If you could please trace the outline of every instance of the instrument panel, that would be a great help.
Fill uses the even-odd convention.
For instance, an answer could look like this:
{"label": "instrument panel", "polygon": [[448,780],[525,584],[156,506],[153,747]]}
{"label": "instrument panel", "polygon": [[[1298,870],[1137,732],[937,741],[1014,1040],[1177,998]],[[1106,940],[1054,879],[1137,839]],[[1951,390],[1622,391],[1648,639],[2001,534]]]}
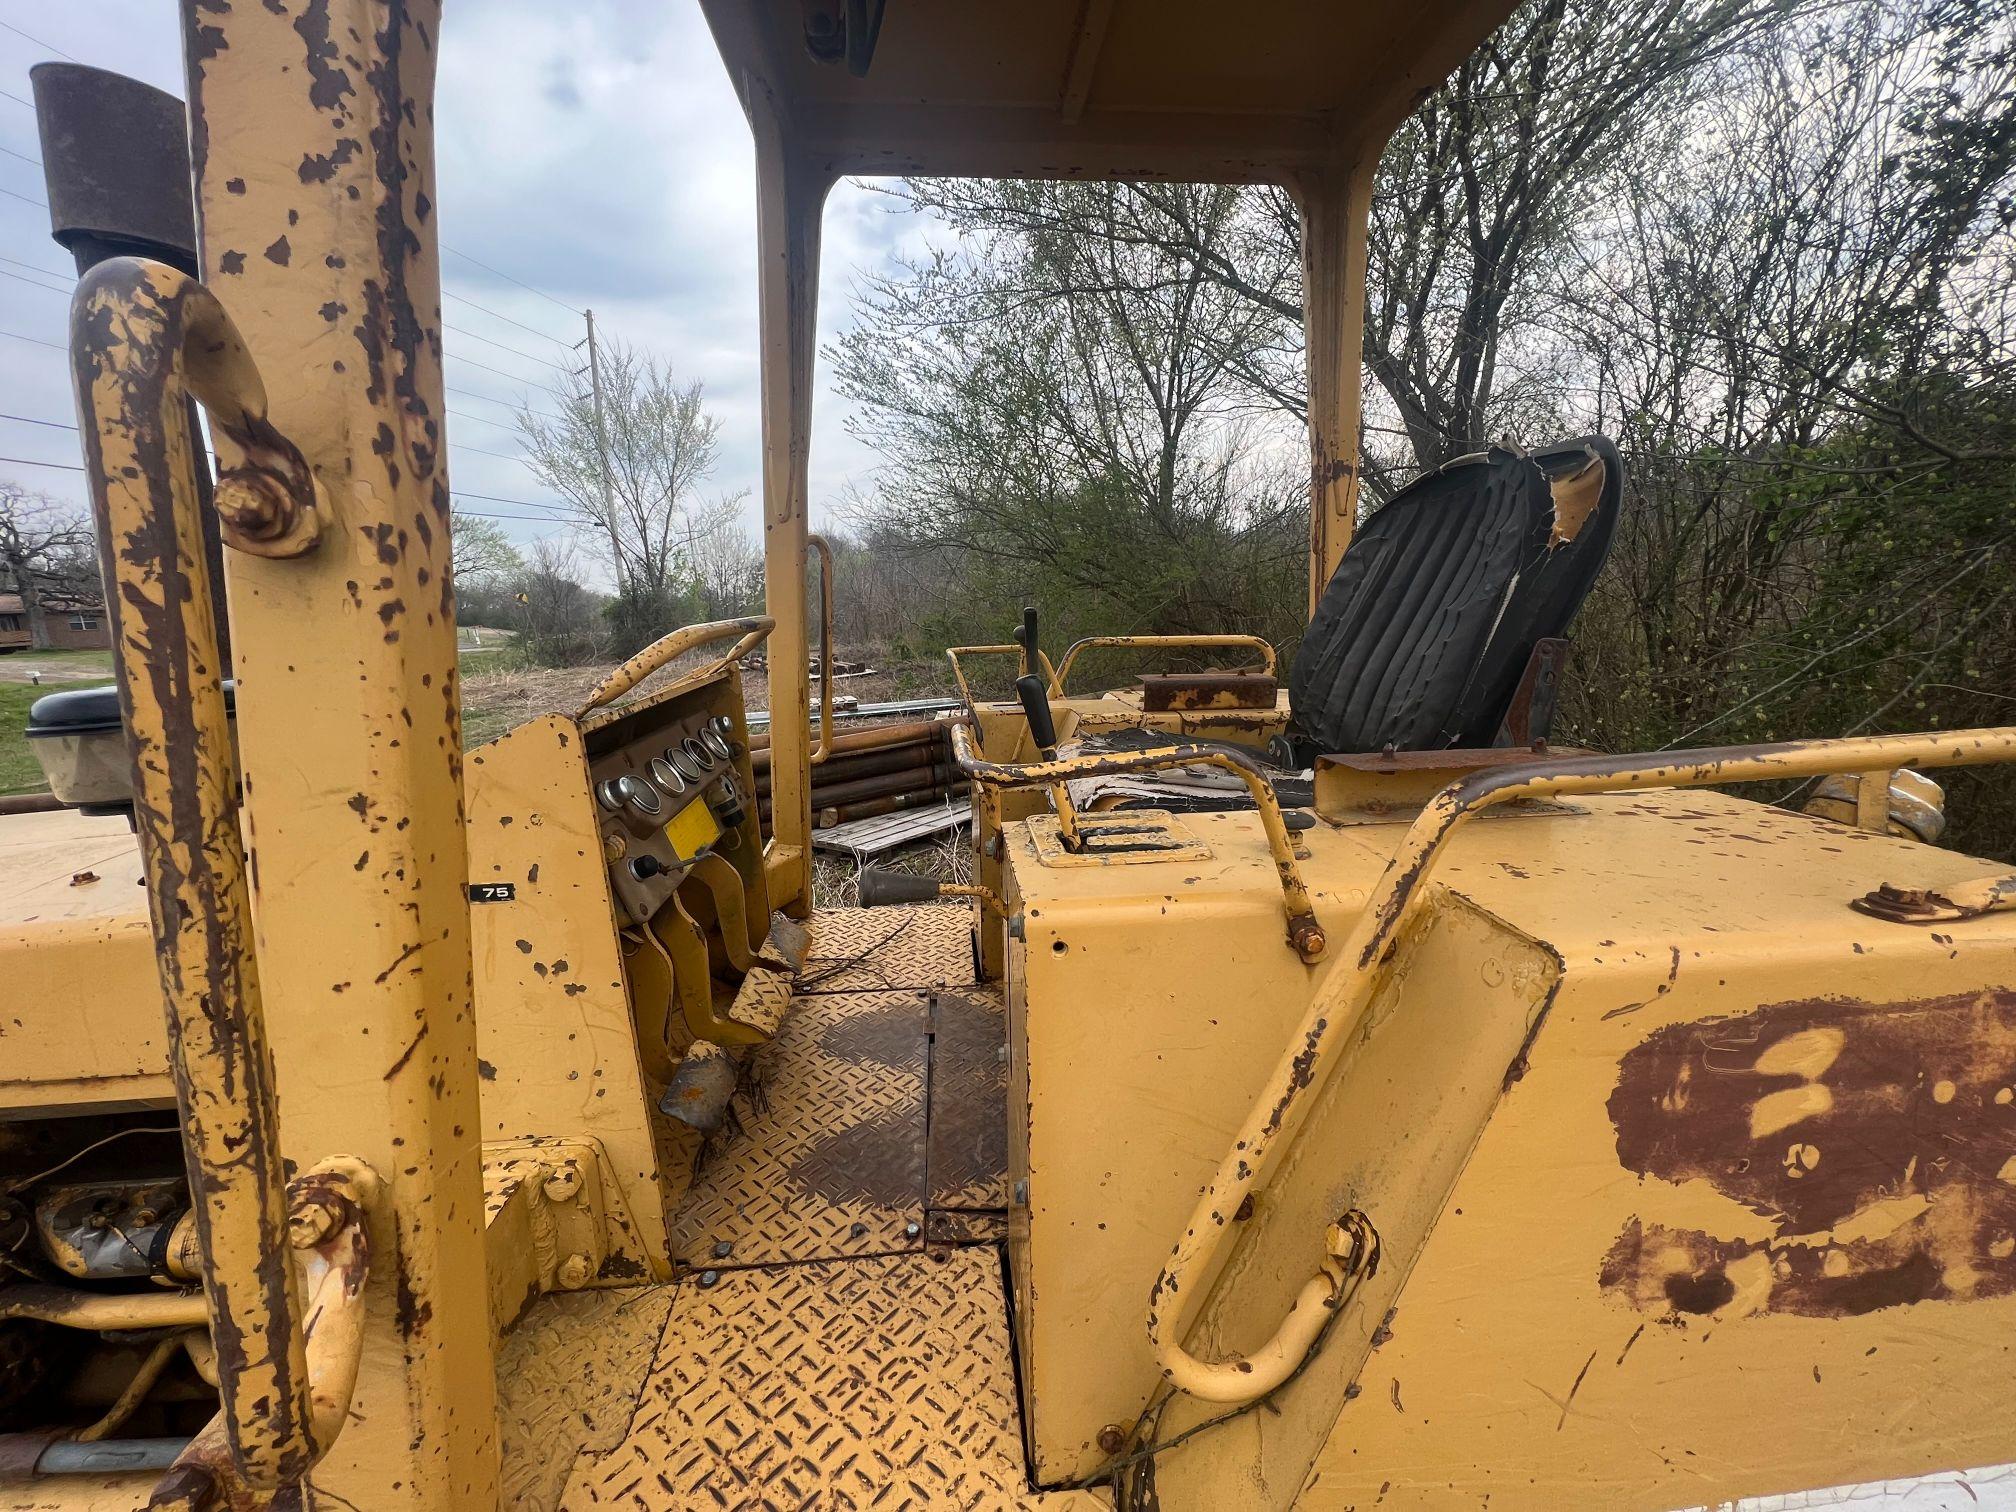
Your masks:
{"label": "instrument panel", "polygon": [[754,802],[736,768],[743,752],[730,716],[697,710],[595,758],[590,779],[601,823],[613,894],[625,918],[641,925],[664,907],[695,864],[714,851],[739,847]]}

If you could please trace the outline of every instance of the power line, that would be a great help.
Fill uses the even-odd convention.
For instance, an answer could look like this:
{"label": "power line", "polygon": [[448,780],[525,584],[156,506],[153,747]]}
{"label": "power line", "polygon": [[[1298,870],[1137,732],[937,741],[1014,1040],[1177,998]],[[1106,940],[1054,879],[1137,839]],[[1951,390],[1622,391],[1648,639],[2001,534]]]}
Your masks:
{"label": "power line", "polygon": [[52,270],[42,266],[0,255],[0,261],[20,268],[54,277],[75,279],[75,272],[68,270]]}
{"label": "power line", "polygon": [[[529,413],[561,423],[566,423],[564,417],[518,404],[512,401],[463,390],[444,385],[444,392],[462,397],[480,400],[516,410],[523,408]],[[489,424],[500,424],[494,421],[484,421]],[[501,428],[511,429],[514,427],[505,426]]]}
{"label": "power line", "polygon": [[67,352],[67,347],[63,345],[9,331],[0,331],[0,337],[5,337],[46,347],[62,352]]}
{"label": "power line", "polygon": [[81,61],[59,48],[29,34],[12,24],[0,20],[0,27],[75,64]]}
{"label": "power line", "polygon": [[5,90],[0,90],[0,96],[12,100],[29,108],[34,109],[32,102]]}
{"label": "power line", "polygon": [[582,311],[543,291],[444,243],[442,245],[444,250],[475,265],[519,287],[535,294],[578,316],[583,315]]}
{"label": "power line", "polygon": [[467,493],[455,489],[455,496],[477,499],[481,501],[556,511],[571,515],[581,513],[571,506],[545,501],[533,501],[501,496],[493,496],[477,493]]}
{"label": "power line", "polygon": [[[446,410],[447,414],[452,417],[484,424],[515,432],[515,427],[502,422],[498,422],[484,417],[474,416],[451,410]],[[448,392],[460,392],[454,390]]]}
{"label": "power line", "polygon": [[491,309],[452,291],[443,290],[445,297],[470,307],[493,318],[564,347],[571,345],[561,338],[553,336],[546,332]]}
{"label": "power line", "polygon": [[0,420],[5,420],[73,431],[78,430],[75,425],[64,422],[10,414],[0,413]]}
{"label": "power line", "polygon": [[86,471],[81,465],[55,463],[29,459],[0,456],[0,464],[24,465],[76,472]]}
{"label": "power line", "polygon": [[43,166],[42,160],[0,145],[0,152],[14,157],[38,167]]}
{"label": "power line", "polygon": [[56,293],[67,297],[72,291],[61,287],[44,283],[20,273],[13,272],[0,267],[0,276],[17,280],[48,292]]}
{"label": "power line", "polygon": [[450,354],[458,361],[515,382],[523,383],[553,395],[565,401],[569,396],[547,386],[508,372],[457,354]]}
{"label": "power line", "polygon": [[44,209],[48,209],[47,202],[0,187],[0,193]]}
{"label": "power line", "polygon": [[524,352],[519,349],[479,334],[449,324],[444,321],[443,328],[450,332],[497,347],[501,350],[507,352],[564,374],[567,370],[557,364]]}

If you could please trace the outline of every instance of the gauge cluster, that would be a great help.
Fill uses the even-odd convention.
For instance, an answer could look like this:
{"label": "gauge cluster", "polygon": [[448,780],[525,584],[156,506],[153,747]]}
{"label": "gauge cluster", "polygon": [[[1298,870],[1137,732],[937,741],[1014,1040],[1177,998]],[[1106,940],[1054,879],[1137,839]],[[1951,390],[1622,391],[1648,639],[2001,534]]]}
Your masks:
{"label": "gauge cluster", "polygon": [[694,865],[712,852],[742,844],[741,830],[755,800],[736,771],[740,750],[730,717],[702,714],[640,736],[624,747],[597,757],[592,772],[594,796],[601,814],[605,854],[618,907],[634,922],[647,921],[662,907]]}

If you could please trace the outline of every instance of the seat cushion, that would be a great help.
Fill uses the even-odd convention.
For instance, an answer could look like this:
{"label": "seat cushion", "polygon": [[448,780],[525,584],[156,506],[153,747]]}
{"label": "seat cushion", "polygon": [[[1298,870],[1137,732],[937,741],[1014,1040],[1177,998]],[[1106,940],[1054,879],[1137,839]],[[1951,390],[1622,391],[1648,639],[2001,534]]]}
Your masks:
{"label": "seat cushion", "polygon": [[1525,455],[1503,448],[1459,459],[1409,485],[1364,523],[1326,587],[1291,671],[1290,694],[1296,733],[1320,751],[1352,752],[1491,745],[1535,641],[1565,631],[1600,567],[1614,529],[1623,468],[1613,445],[1591,436]]}

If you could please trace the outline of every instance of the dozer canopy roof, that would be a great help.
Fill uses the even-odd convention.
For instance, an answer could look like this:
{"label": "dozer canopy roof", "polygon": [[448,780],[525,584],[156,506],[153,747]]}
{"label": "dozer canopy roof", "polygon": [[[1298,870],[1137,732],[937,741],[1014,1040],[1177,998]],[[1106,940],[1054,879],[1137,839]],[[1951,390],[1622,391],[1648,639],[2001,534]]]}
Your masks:
{"label": "dozer canopy roof", "polygon": [[1226,182],[1280,180],[1375,153],[1403,116],[1511,11],[1510,0],[1247,0],[1021,0],[1009,5],[957,0],[805,0],[702,0],[717,45],[746,105],[751,88],[768,91],[793,138],[833,173],[1032,177],[1165,178]]}

